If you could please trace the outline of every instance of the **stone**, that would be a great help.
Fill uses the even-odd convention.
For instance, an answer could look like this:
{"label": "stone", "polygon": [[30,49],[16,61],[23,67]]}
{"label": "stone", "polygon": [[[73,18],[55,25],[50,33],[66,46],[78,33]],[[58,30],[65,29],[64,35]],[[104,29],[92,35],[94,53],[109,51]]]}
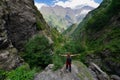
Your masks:
{"label": "stone", "polygon": [[10,43],[7,39],[3,40],[0,40],[1,45],[0,43],[0,49],[4,49],[8,47]]}
{"label": "stone", "polygon": [[106,74],[108,73],[106,73],[99,68],[95,63],[91,62],[89,68],[91,68],[89,69],[93,71],[91,72],[95,74],[93,76],[98,79],[95,80],[110,80],[109,76]]}
{"label": "stone", "polygon": [[120,80],[120,77],[117,75],[111,75],[111,80]]}
{"label": "stone", "polygon": [[74,63],[73,61],[72,67],[72,71],[70,72],[66,72],[66,69],[64,64],[63,67],[55,71],[53,69],[54,65],[52,64],[49,65],[45,68],[46,69],[41,72],[37,74],[36,75],[34,79],[35,80],[94,80],[93,76],[91,74],[86,66],[80,62],[76,61]]}

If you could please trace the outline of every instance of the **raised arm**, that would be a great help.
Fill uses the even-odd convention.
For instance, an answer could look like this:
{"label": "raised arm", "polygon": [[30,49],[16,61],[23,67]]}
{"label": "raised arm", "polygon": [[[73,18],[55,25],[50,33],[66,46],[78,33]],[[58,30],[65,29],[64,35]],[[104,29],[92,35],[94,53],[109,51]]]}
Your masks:
{"label": "raised arm", "polygon": [[81,55],[79,54],[72,54],[71,57],[74,56]]}
{"label": "raised arm", "polygon": [[61,56],[65,56],[66,57],[68,55],[64,55],[58,54]]}

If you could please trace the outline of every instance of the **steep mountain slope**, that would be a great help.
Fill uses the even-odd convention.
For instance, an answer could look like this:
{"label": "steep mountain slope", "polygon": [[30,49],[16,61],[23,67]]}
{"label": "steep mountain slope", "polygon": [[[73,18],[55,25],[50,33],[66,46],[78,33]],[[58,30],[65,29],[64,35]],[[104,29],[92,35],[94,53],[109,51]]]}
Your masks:
{"label": "steep mountain slope", "polygon": [[82,21],[82,20],[88,12],[94,9],[93,7],[87,6],[79,7],[78,9],[64,8],[61,6],[57,6],[57,5],[53,7],[45,6],[43,6],[40,10],[43,15],[43,16],[49,25],[55,27],[61,32],[68,28],[68,27],[74,23],[78,23]]}
{"label": "steep mountain slope", "polygon": [[65,30],[62,34],[66,36],[70,37],[77,27],[79,25],[75,24],[72,24],[70,27]]}
{"label": "steep mountain slope", "polygon": [[75,38],[73,39],[79,43],[82,43],[82,46],[86,49],[84,53],[83,51],[82,57],[82,60],[86,62],[84,63],[94,62],[99,65],[102,69],[106,71],[110,74],[116,74],[120,76],[120,44],[119,46],[120,40],[120,1],[118,0],[104,0],[100,6],[96,9],[90,12],[79,25],[75,31],[74,31],[72,35]]}
{"label": "steep mountain slope", "polygon": [[50,35],[49,26],[48,26],[40,13],[34,5],[34,1],[32,0],[1,0],[0,3],[0,68],[8,70],[16,67],[22,63],[23,61],[19,56],[18,52],[24,50],[24,47],[26,43],[29,39],[33,37],[37,34],[44,35],[44,36],[48,36]]}

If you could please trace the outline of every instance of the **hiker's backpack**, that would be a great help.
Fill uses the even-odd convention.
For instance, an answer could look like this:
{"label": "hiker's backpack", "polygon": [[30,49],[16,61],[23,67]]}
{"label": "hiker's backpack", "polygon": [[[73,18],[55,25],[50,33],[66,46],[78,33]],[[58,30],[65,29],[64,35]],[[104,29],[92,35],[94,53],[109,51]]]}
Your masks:
{"label": "hiker's backpack", "polygon": [[72,57],[68,57],[67,59],[67,63],[71,64],[72,59],[70,58]]}

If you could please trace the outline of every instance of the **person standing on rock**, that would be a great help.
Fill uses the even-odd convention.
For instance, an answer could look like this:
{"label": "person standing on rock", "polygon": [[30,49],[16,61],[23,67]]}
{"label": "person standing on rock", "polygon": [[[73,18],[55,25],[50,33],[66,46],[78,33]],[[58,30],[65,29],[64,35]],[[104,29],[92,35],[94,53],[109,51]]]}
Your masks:
{"label": "person standing on rock", "polygon": [[68,55],[62,55],[60,56],[65,56],[66,58],[66,69],[68,72],[68,69],[70,73],[71,72],[71,68],[72,58],[70,57],[75,56],[79,54],[70,55],[72,54],[68,53],[66,54]]}
{"label": "person standing on rock", "polygon": [[66,70],[70,70],[68,71],[71,72],[71,61],[72,63],[71,55],[69,54],[67,54],[66,63]]}

